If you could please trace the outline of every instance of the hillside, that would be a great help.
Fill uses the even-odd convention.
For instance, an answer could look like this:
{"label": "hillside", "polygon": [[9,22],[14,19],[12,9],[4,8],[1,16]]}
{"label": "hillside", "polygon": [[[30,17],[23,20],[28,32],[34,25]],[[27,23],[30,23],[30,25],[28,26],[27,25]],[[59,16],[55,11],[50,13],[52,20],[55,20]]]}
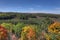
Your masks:
{"label": "hillside", "polygon": [[52,19],[53,20],[60,21],[60,14],[51,14],[47,13],[49,14],[43,13],[19,13],[15,12],[17,13],[11,12],[0,12],[0,23],[5,22],[16,23],[20,22],[29,23],[37,23],[35,21],[39,20],[43,18],[44,19],[46,17],[48,17]]}
{"label": "hillside", "polygon": [[[1,36],[0,40],[5,40],[7,36],[8,40],[11,40],[12,37],[11,36],[12,34],[16,36],[17,40],[23,40],[21,39],[26,40],[36,40],[34,39],[39,40],[60,40],[60,15],[56,14],[52,14],[38,13],[20,13],[8,12],[10,13],[6,12],[8,13],[2,13],[1,11],[0,16],[0,38]],[[57,22],[56,23],[56,21],[57,21]],[[14,37],[14,36],[13,35],[13,37]]]}

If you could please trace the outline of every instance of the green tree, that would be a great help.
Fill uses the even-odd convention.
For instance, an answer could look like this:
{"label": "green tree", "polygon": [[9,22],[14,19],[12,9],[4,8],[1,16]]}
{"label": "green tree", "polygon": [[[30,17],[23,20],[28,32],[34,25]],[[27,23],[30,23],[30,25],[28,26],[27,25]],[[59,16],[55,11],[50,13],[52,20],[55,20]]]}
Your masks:
{"label": "green tree", "polygon": [[18,23],[13,27],[13,31],[14,30],[16,35],[17,35],[19,38],[22,30],[22,27],[24,27],[24,23]]}

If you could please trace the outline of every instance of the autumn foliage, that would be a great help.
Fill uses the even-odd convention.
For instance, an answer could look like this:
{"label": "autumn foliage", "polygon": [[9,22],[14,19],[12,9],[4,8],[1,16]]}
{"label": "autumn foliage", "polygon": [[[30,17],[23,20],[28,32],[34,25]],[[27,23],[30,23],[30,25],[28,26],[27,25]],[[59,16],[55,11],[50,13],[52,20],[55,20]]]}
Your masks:
{"label": "autumn foliage", "polygon": [[[11,23],[2,23],[0,27],[0,40],[4,38],[4,40],[5,40],[6,37],[7,37],[7,34],[9,34],[9,36],[11,36],[11,34],[9,34],[9,33],[12,33],[12,30],[14,30],[14,32],[16,36],[19,40],[60,40],[60,22],[53,22],[51,23],[51,21],[49,21],[50,19],[43,19],[43,20],[40,20],[35,23],[38,23],[39,22],[39,24],[36,25],[33,25],[33,24],[24,24],[25,23],[11,24]],[[46,20],[48,20],[46,21]],[[40,22],[39,21],[40,21]],[[8,33],[7,33],[8,32]]]}
{"label": "autumn foliage", "polygon": [[[32,28],[32,26],[26,26],[22,29],[22,34],[21,34],[22,40],[32,40],[32,39],[35,40],[35,36],[37,35],[35,34],[35,30]],[[26,39],[24,39],[24,36],[25,36]],[[23,34],[25,34],[23,37]],[[26,34],[25,34],[26,33]]]}
{"label": "autumn foliage", "polygon": [[58,34],[59,33],[60,35],[60,23],[59,22],[55,22],[48,27],[48,31],[52,33],[57,33]]}
{"label": "autumn foliage", "polygon": [[5,39],[7,36],[7,31],[4,27],[0,26],[0,40]]}

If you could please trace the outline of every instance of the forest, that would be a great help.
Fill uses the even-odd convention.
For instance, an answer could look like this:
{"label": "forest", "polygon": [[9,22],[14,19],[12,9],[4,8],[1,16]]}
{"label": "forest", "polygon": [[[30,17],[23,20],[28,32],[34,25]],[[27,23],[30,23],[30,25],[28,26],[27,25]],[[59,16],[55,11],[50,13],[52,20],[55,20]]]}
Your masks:
{"label": "forest", "polygon": [[0,12],[0,40],[12,40],[12,38],[13,40],[12,35],[15,35],[16,39],[17,40],[60,40],[60,15],[58,14],[52,14],[38,13],[19,13],[15,12],[17,13],[11,12],[5,12],[7,13],[3,12]]}

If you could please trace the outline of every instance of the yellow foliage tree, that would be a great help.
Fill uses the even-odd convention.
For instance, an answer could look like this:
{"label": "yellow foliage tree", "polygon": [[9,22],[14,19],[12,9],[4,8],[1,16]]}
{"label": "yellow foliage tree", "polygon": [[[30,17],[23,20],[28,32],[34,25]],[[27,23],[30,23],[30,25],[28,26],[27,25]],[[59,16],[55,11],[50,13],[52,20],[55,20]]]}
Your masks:
{"label": "yellow foliage tree", "polygon": [[55,22],[48,27],[48,32],[59,34],[60,34],[60,23],[59,22]]}
{"label": "yellow foliage tree", "polygon": [[[28,26],[30,25],[26,26],[22,29],[21,38],[21,40],[35,40],[35,35],[36,37],[35,33],[35,30],[31,27],[33,26]],[[25,35],[24,36],[24,34],[25,34]]]}

